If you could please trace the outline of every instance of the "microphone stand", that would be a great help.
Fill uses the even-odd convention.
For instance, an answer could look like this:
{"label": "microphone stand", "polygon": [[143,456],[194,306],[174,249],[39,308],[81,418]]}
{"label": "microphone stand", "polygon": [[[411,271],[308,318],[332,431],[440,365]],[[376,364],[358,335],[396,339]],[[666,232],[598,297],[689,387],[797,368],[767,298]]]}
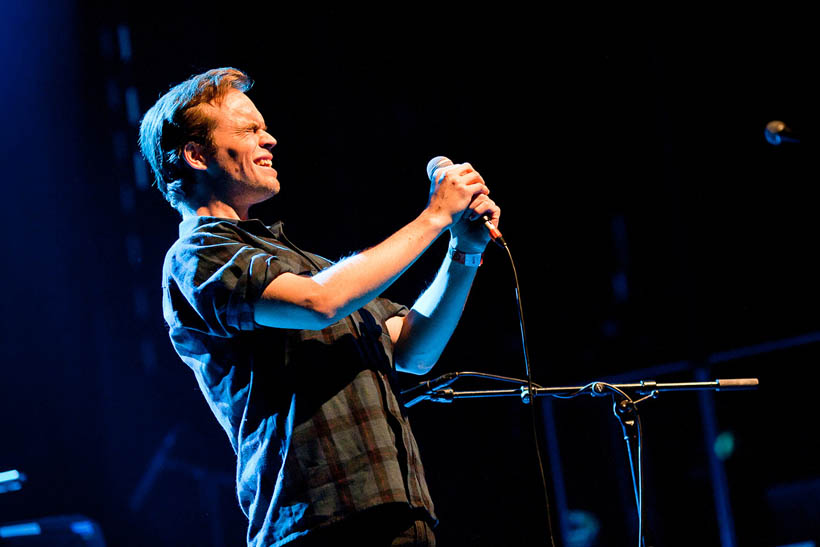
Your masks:
{"label": "microphone stand", "polygon": [[[756,389],[760,382],[755,378],[719,379],[710,381],[665,383],[648,380],[624,384],[610,384],[605,382],[595,381],[582,386],[560,387],[543,387],[533,383],[530,391],[529,381],[475,372],[452,372],[419,384],[402,392],[406,408],[425,400],[442,403],[450,403],[457,399],[500,397],[519,397],[524,404],[530,404],[532,397],[550,396],[565,399],[585,394],[595,397],[609,395],[613,396],[613,412],[621,426],[626,444],[638,514],[639,547],[646,547],[643,500],[643,479],[641,450],[642,434],[640,418],[637,408],[637,404],[649,398],[655,398],[660,392],[713,390],[718,391],[730,391]],[[467,391],[456,391],[448,387],[460,377],[478,377],[519,384],[519,389],[506,389]],[[635,401],[629,392],[643,396]]]}

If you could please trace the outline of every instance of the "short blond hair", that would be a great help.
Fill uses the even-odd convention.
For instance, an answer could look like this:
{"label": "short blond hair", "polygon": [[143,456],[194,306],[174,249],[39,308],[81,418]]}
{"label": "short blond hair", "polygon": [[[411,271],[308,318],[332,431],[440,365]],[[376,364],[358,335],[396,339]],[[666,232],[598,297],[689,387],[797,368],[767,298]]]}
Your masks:
{"label": "short blond hair", "polygon": [[201,144],[209,151],[213,150],[211,134],[216,122],[199,106],[206,103],[218,104],[232,88],[245,93],[252,87],[253,82],[244,71],[229,67],[210,70],[194,76],[170,89],[146,112],[140,124],[139,145],[143,156],[152,168],[158,188],[173,207],[181,211],[181,207],[192,194],[193,172],[183,161],[182,150],[189,141]]}

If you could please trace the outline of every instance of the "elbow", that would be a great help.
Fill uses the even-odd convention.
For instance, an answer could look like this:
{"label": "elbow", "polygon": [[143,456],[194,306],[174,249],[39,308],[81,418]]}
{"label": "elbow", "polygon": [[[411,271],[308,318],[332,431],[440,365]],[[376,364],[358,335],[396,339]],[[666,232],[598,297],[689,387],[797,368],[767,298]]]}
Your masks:
{"label": "elbow", "polygon": [[412,355],[406,352],[399,352],[395,356],[394,354],[396,369],[401,372],[417,375],[424,375],[431,371],[438,359],[438,355],[424,354],[420,354]]}
{"label": "elbow", "polygon": [[310,330],[321,330],[328,327],[338,321],[337,317],[333,313],[324,311],[317,309],[313,309],[311,313],[312,317],[312,325],[310,326]]}
{"label": "elbow", "polygon": [[315,316],[317,321],[321,323],[326,327],[331,325],[339,320],[343,317],[343,312],[342,307],[337,304],[334,299],[326,295],[319,294],[306,298],[305,307],[311,310]]}
{"label": "elbow", "polygon": [[398,362],[397,360],[396,365],[397,371],[420,376],[429,373],[432,369],[435,363],[426,363],[417,361],[407,362]]}
{"label": "elbow", "polygon": [[340,298],[334,291],[330,291],[325,288],[321,289],[304,296],[303,307],[309,309],[318,322],[323,325],[321,328],[327,327],[343,319],[353,311],[349,303]]}
{"label": "elbow", "polygon": [[270,327],[315,330],[321,330],[338,321],[339,310],[335,307],[328,305],[326,301],[312,294],[302,294],[299,298],[289,302],[276,299],[269,299],[263,298],[254,305],[254,318],[257,324]]}
{"label": "elbow", "polygon": [[417,312],[415,308],[405,317],[400,335],[394,346],[393,357],[398,371],[418,375],[427,374],[432,369],[439,359],[446,344],[446,339],[440,336],[437,332],[434,325],[423,315]]}
{"label": "elbow", "polygon": [[338,292],[308,278],[288,273],[276,277],[263,292],[260,299],[254,303],[255,320],[258,324],[271,327],[316,330],[323,329],[342,319],[345,312],[345,302],[339,297]]}

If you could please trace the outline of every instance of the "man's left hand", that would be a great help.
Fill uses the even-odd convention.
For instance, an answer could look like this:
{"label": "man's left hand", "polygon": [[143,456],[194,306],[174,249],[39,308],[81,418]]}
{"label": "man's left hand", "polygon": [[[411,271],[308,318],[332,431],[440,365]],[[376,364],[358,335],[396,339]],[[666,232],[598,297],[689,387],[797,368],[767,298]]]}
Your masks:
{"label": "man's left hand", "polygon": [[490,239],[490,234],[481,217],[486,215],[497,228],[499,227],[500,215],[500,208],[485,193],[476,197],[462,215],[461,219],[450,228],[451,236],[451,246],[464,253],[482,253]]}

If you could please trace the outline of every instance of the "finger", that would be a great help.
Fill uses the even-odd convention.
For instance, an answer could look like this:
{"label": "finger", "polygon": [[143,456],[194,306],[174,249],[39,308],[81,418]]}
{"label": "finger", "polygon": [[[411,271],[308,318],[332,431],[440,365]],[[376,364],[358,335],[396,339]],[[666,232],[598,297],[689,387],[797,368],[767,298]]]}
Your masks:
{"label": "finger", "polygon": [[436,172],[442,169],[446,169],[456,177],[468,177],[471,181],[477,178],[482,181],[483,180],[475,169],[468,163],[461,164],[458,164],[439,167]]}
{"label": "finger", "polygon": [[475,172],[462,177],[462,181],[467,185],[480,184],[484,185],[485,188],[487,188],[487,193],[489,193],[489,190],[483,178],[477,173]]}
{"label": "finger", "polygon": [[475,198],[480,195],[487,195],[490,193],[489,188],[482,182],[477,183],[469,184],[469,190],[473,192],[474,199]]}
{"label": "finger", "polygon": [[469,169],[467,170],[462,169],[462,164],[454,165],[449,165],[436,168],[433,172],[433,178],[437,184],[441,183],[444,178],[448,175],[458,178],[458,180],[463,181],[462,177],[468,177],[475,172]]}
{"label": "finger", "polygon": [[495,203],[491,203],[487,209],[479,213],[479,217],[487,217],[494,226],[498,228],[500,220],[500,209]]}
{"label": "finger", "polygon": [[455,172],[458,167],[460,167],[451,163],[448,165],[443,165],[436,168],[433,172],[433,178],[436,184],[440,184],[446,175],[451,172]]}
{"label": "finger", "polygon": [[499,207],[494,204],[493,208],[489,211],[491,212],[490,219],[493,225],[497,228],[499,228],[500,222],[501,211]]}
{"label": "finger", "polygon": [[472,168],[471,164],[460,164],[454,172],[466,182],[470,184],[477,182],[485,183],[483,178],[479,172]]}
{"label": "finger", "polygon": [[464,163],[453,166],[457,168],[457,174],[462,175],[466,175],[475,171],[470,163]]}
{"label": "finger", "polygon": [[500,208],[489,198],[484,195],[480,195],[470,204],[469,208],[471,212],[470,215],[470,220],[475,220],[485,215],[489,218],[494,219],[500,218]]}
{"label": "finger", "polygon": [[483,211],[486,206],[486,202],[490,199],[485,196],[485,194],[481,194],[476,197],[471,202],[468,206],[468,211],[466,216],[468,221],[473,221],[481,216],[481,211]]}
{"label": "finger", "polygon": [[485,183],[483,178],[469,163],[459,164],[454,164],[450,163],[443,163],[433,171],[433,178],[437,184],[441,182],[444,177],[449,174],[459,179],[459,181],[468,184],[472,184],[480,182]]}

